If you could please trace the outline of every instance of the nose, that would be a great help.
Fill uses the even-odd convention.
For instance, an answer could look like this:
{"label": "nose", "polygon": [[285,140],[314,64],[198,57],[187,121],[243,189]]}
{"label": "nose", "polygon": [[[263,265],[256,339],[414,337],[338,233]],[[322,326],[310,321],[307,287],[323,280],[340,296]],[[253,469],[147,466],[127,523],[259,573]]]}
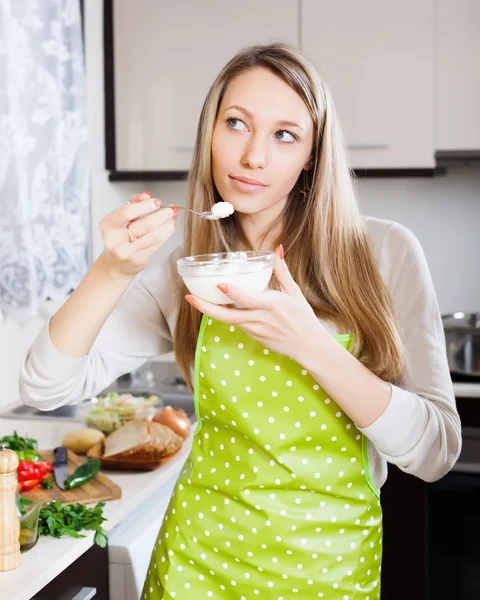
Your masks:
{"label": "nose", "polygon": [[242,159],[242,164],[248,168],[255,169],[263,168],[266,166],[267,158],[267,143],[258,136],[252,135],[246,147]]}

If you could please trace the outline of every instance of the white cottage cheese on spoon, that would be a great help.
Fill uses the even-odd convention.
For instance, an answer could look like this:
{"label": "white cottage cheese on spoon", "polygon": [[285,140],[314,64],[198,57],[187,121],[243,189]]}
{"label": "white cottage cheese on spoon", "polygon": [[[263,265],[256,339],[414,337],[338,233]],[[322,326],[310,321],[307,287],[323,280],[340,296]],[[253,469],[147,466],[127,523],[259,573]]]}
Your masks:
{"label": "white cottage cheese on spoon", "polygon": [[234,213],[234,208],[232,204],[225,202],[221,201],[216,203],[212,206],[211,213],[213,218],[216,219],[224,218],[229,216]]}

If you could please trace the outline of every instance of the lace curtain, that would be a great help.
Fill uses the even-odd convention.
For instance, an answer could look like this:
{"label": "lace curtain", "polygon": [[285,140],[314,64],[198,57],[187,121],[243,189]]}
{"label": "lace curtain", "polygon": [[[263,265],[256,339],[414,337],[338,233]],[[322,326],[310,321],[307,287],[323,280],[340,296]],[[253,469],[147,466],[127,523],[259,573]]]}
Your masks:
{"label": "lace curtain", "polygon": [[89,211],[89,183],[82,28],[79,0],[1,0],[0,5],[0,315],[7,314],[19,321],[25,321],[35,315],[47,299],[60,300],[76,287],[88,269]]}

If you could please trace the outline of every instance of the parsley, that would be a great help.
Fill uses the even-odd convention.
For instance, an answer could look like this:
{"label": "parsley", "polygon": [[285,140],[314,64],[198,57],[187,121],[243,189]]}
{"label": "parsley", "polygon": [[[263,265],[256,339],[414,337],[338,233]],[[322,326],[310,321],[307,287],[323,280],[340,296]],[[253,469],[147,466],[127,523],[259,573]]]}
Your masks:
{"label": "parsley", "polygon": [[49,535],[55,538],[59,538],[66,535],[76,538],[86,537],[78,532],[85,530],[92,530],[95,532],[94,539],[94,543],[104,548],[107,543],[107,532],[101,527],[102,523],[106,520],[103,515],[104,502],[98,503],[95,507],[90,509],[80,504],[65,505],[59,500],[48,504],[41,509],[39,519],[39,534],[45,536]]}
{"label": "parsley", "polygon": [[21,495],[18,499],[18,506],[21,516],[22,516],[26,515],[27,511],[27,506],[33,504],[33,501],[26,498],[22,496]]}
{"label": "parsley", "polygon": [[40,482],[40,485],[45,489],[49,489],[47,490],[53,489],[53,485],[54,479],[53,477],[47,477],[47,478]]}
{"label": "parsley", "polygon": [[37,446],[37,440],[30,438],[24,438],[18,435],[16,431],[14,431],[14,434],[10,436],[5,436],[0,439],[0,443],[2,443],[6,445],[8,449],[21,451],[28,450],[36,450]]}

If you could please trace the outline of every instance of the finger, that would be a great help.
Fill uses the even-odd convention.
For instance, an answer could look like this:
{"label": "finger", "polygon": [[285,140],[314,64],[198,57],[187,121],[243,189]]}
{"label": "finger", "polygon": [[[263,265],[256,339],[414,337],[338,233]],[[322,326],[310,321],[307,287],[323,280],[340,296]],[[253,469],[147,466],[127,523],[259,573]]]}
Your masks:
{"label": "finger", "polygon": [[[162,244],[174,233],[176,226],[176,219],[170,218],[169,220],[152,230],[141,236],[134,242],[127,241],[128,245],[134,246],[134,251],[139,251]],[[131,226],[129,230],[133,230]],[[128,232],[126,232],[127,238],[128,236]]]}
{"label": "finger", "polygon": [[137,201],[126,204],[109,215],[110,219],[111,225],[115,227],[122,227],[140,217],[145,216],[159,209],[161,205],[161,200],[157,199],[152,199],[147,195],[142,194]]}
{"label": "finger", "polygon": [[293,297],[298,297],[299,295],[303,295],[299,287],[293,278],[283,257],[283,248],[280,244],[276,251],[276,258],[274,268],[274,273],[283,291]]}
{"label": "finger", "polygon": [[146,199],[151,196],[150,192],[147,191],[142,193],[131,196],[129,200],[125,201],[126,204],[134,203],[139,201],[142,200]]}
{"label": "finger", "polygon": [[230,284],[225,283],[221,283],[216,286],[220,291],[236,303],[248,309],[262,309],[267,308],[270,304],[270,299],[266,297],[263,293],[259,294],[251,294],[240,289]]}
{"label": "finger", "polygon": [[228,324],[240,326],[255,319],[254,311],[246,309],[228,308],[222,305],[217,305],[203,300],[193,295],[190,294],[185,296],[186,301],[187,301],[201,312],[213,318]]}
{"label": "finger", "polygon": [[165,207],[143,217],[138,218],[129,224],[129,229],[135,236],[139,237],[143,236],[151,231],[173,219],[176,220],[179,209],[174,207]]}

